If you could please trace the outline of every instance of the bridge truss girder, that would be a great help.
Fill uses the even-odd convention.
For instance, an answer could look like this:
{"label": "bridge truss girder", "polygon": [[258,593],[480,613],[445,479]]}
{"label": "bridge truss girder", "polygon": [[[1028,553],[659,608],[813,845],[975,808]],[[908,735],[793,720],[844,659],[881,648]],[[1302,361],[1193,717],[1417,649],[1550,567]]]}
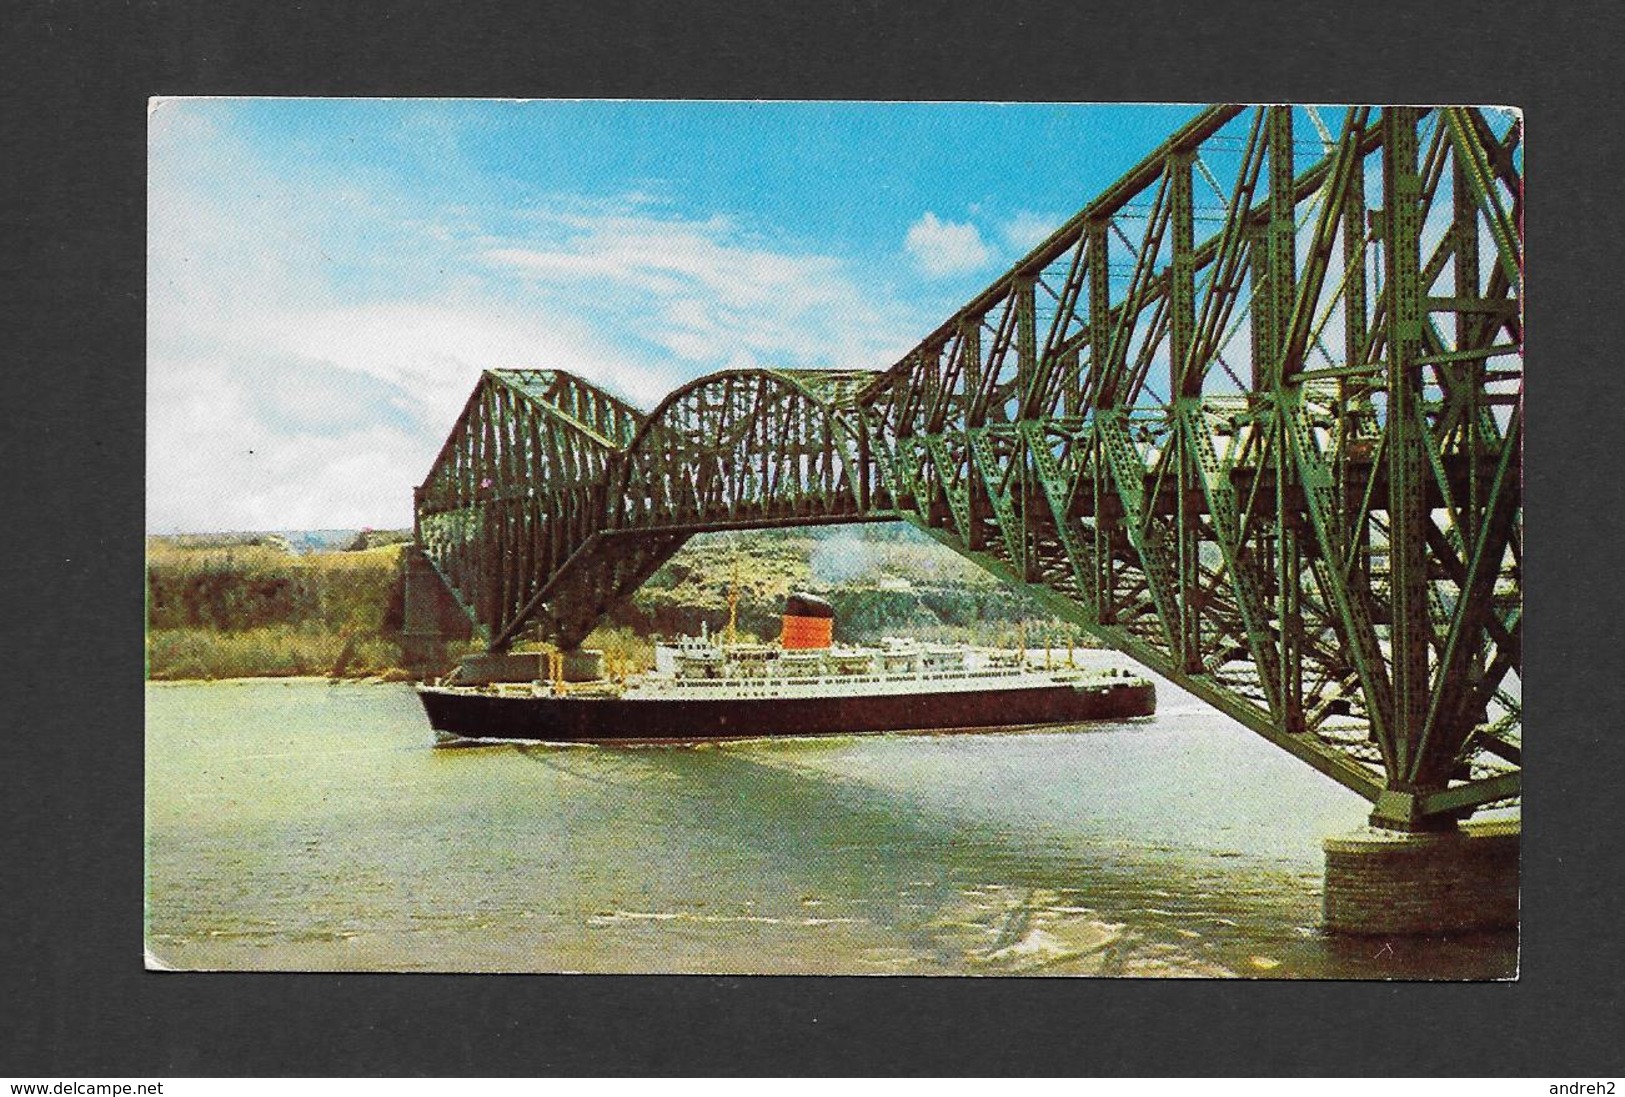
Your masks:
{"label": "bridge truss girder", "polygon": [[606,485],[612,463],[644,421],[640,412],[588,383],[563,371],[505,370],[485,371],[415,498],[415,541],[482,636],[492,640],[515,622],[536,612],[546,589],[601,531]]}
{"label": "bridge truss girder", "polygon": [[675,392],[648,416],[564,372],[494,370],[485,372],[416,497],[416,541],[465,610],[479,635],[494,648],[503,648],[527,632],[569,648],[576,646],[615,603],[630,594],[695,533],[710,530],[855,521],[869,517],[873,467],[852,398],[875,372],[737,370],[706,377]]}
{"label": "bridge truss girder", "polygon": [[883,374],[732,370],[680,388],[647,417],[567,374],[487,373],[418,496],[418,542],[496,648],[528,629],[570,647],[694,533],[721,529],[903,518],[1375,803],[1374,821],[1397,828],[1428,828],[1517,795],[1521,760],[1521,184],[1518,128],[1469,109],[1349,108],[1334,130],[1314,110],[1216,107],[1203,112]]}
{"label": "bridge truss girder", "polygon": [[[1206,111],[878,379],[858,400],[900,512],[951,546],[1039,596],[1053,611],[1130,654],[1377,804],[1376,821],[1403,828],[1427,827],[1518,793],[1522,714],[1514,678],[1521,663],[1521,252],[1516,125],[1498,130],[1476,110],[1348,109],[1335,133],[1309,112],[1320,133],[1316,154],[1300,164],[1293,109],[1220,107]],[[1219,203],[1200,238],[1195,195],[1202,186]]]}

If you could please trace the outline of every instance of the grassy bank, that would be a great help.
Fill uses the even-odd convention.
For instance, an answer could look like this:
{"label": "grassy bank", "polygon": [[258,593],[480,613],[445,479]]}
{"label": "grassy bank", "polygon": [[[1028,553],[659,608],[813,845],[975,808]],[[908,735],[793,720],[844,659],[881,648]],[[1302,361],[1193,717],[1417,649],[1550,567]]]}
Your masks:
{"label": "grassy bank", "polygon": [[153,538],[148,544],[148,668],[152,679],[303,676],[335,674],[348,677],[401,676],[399,644],[403,601],[399,544],[348,551],[293,554],[276,542],[211,543],[199,537],[181,541]]}
{"label": "grassy bank", "polygon": [[379,637],[352,639],[314,627],[277,626],[242,630],[176,629],[154,630],[148,637],[149,676],[155,680],[208,679],[247,677],[293,677],[331,674],[336,670],[344,677],[383,677],[404,680],[411,676],[399,667],[399,644]]}

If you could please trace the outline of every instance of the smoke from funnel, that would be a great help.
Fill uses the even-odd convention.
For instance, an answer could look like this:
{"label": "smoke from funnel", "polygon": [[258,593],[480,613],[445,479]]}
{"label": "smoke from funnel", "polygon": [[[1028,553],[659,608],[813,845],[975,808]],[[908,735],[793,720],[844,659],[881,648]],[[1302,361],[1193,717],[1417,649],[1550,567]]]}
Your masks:
{"label": "smoke from funnel", "polygon": [[844,531],[819,543],[813,550],[809,559],[809,567],[813,582],[821,587],[839,584],[873,571],[876,566],[876,557],[870,545],[853,533]]}

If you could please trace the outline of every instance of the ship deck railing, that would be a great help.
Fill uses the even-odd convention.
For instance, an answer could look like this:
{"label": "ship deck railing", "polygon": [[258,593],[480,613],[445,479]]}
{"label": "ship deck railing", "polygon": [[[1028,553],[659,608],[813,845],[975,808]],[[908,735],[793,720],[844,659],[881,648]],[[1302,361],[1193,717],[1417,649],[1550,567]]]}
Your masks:
{"label": "ship deck railing", "polygon": [[978,670],[927,672],[910,672],[874,675],[812,675],[696,677],[672,677],[667,684],[677,688],[696,687],[715,687],[744,683],[806,684],[823,685],[901,683],[958,679],[979,679],[1022,676],[1027,673],[1045,673],[1044,668],[991,667]]}

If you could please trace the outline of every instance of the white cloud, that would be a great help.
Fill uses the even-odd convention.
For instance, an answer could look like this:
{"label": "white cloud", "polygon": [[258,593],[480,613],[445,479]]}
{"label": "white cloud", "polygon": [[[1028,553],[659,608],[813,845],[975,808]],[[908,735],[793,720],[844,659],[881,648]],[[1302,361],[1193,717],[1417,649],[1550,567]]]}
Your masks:
{"label": "white cloud", "polygon": [[720,368],[749,366],[885,368],[903,352],[922,322],[895,302],[864,289],[854,272],[834,257],[773,247],[743,232],[725,217],[686,221],[619,213],[595,218],[566,218],[530,242],[488,248],[482,258],[494,268],[523,276],[541,297],[584,299],[620,327],[694,367],[692,375]]}
{"label": "white cloud", "polygon": [[388,528],[409,525],[412,488],[425,474],[483,368],[522,367],[567,369],[648,407],[674,383],[672,378],[619,352],[575,319],[555,311],[526,312],[489,301],[388,300],[362,303],[291,304],[220,312],[194,327],[187,345],[169,346],[158,331],[149,358],[148,425],[148,522],[153,530],[185,530],[371,526]]}
{"label": "white cloud", "polygon": [[971,272],[983,267],[990,258],[990,252],[975,225],[941,220],[929,210],[907,230],[904,248],[915,260],[921,272],[930,277],[942,277]]}
{"label": "white cloud", "polygon": [[1020,211],[999,226],[1004,239],[1016,253],[1024,255],[1053,234],[1066,221],[1065,217],[1035,213],[1030,211]]}
{"label": "white cloud", "polygon": [[411,205],[364,180],[291,179],[270,169],[224,125],[201,129],[181,114],[153,124],[150,170],[148,340],[148,528],[155,532],[318,527],[401,527],[410,523],[412,486],[420,482],[484,367],[564,368],[650,409],[676,385],[719,368],[752,366],[885,368],[936,320],[865,284],[845,261],[761,238],[722,216],[688,220],[651,214],[649,199],[535,195],[504,203],[484,197]]}

